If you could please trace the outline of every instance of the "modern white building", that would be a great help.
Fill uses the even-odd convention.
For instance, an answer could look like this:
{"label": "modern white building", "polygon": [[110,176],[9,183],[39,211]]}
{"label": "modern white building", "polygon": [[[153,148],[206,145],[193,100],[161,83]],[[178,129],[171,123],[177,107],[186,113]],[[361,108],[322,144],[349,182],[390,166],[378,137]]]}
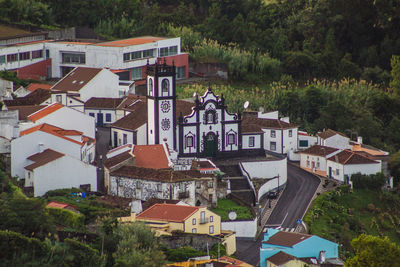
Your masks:
{"label": "modern white building", "polygon": [[25,177],[25,172],[24,167],[29,165],[28,157],[32,155],[43,151],[48,148],[49,148],[87,163],[93,163],[95,156],[95,139],[86,136],[81,132],[74,130],[68,130],[47,124],[42,124],[20,132],[20,137],[19,137],[11,141],[11,172],[12,176],[18,176],[20,179]]}
{"label": "modern white building", "polygon": [[33,192],[35,197],[42,196],[48,191],[51,190],[76,187],[91,191],[97,191],[97,176],[96,167],[68,155],[49,149],[47,149],[42,152],[37,153],[32,155],[27,158],[27,165],[24,167],[25,171],[25,187],[33,187]]}
{"label": "modern white building", "polygon": [[376,161],[362,155],[349,150],[343,150],[327,159],[327,168],[326,173],[328,177],[333,178],[347,184],[350,182],[351,175],[357,173],[365,174],[366,175],[375,174],[382,171],[381,161]]}

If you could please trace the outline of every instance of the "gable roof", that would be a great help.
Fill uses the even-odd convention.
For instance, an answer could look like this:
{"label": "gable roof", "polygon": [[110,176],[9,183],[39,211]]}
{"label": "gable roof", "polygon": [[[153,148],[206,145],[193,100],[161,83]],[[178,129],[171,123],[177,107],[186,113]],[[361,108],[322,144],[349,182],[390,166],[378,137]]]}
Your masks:
{"label": "gable roof", "polygon": [[93,97],[86,101],[84,105],[85,109],[91,108],[100,109],[116,109],[118,105],[119,106],[122,101],[122,98],[101,98]]}
{"label": "gable roof", "polygon": [[340,149],[324,146],[319,145],[315,145],[313,146],[308,148],[302,151],[299,152],[303,154],[308,154],[318,156],[322,156],[324,157],[330,154],[339,150]]}
{"label": "gable roof", "polygon": [[72,205],[68,203],[57,202],[55,201],[51,201],[45,206],[48,207],[53,208],[57,208],[64,209],[68,207],[71,207],[75,209],[79,209],[77,207]]}
{"label": "gable roof", "polygon": [[[74,130],[67,130],[45,123],[33,127],[20,132],[20,136],[23,136],[34,132],[39,131],[45,132],[64,139],[74,143],[82,146],[87,143],[94,143],[97,141],[96,140],[86,136],[84,136],[82,132]],[[67,136],[81,136],[81,141],[78,141],[73,139]]]}
{"label": "gable roof", "polygon": [[58,103],[54,103],[54,104],[49,105],[38,111],[28,116],[28,119],[34,122],[64,107],[62,104]]}
{"label": "gable roof", "polygon": [[149,43],[155,42],[160,40],[164,40],[165,38],[149,36],[145,36],[141,37],[138,37],[120,40],[112,41],[109,42],[97,43],[93,45],[100,46],[121,47],[144,44]]}
{"label": "gable roof", "polygon": [[40,88],[36,90],[23,97],[19,97],[15,99],[11,100],[5,100],[3,101],[4,103],[7,107],[12,106],[23,106],[36,105],[40,105],[51,97],[51,92],[48,90]]}
{"label": "gable roof", "polygon": [[142,207],[144,211],[145,210],[149,208],[155,204],[160,204],[165,203],[170,204],[174,204],[174,205],[180,202],[180,200],[167,199],[151,198],[146,201],[142,203]]}
{"label": "gable roof", "polygon": [[335,131],[331,129],[327,129],[322,132],[318,132],[317,135],[318,136],[322,138],[322,139],[326,139],[331,137],[335,135],[340,135],[344,137],[348,138],[345,134],[338,132]]}
{"label": "gable roof", "polygon": [[104,162],[104,166],[109,169],[113,168],[129,159],[133,158],[134,156],[129,152],[131,151],[126,151],[124,152],[116,155],[110,158],[107,158]]}
{"label": "gable roof", "polygon": [[141,96],[130,94],[123,98],[121,102],[117,107],[117,109],[128,110],[130,110],[131,106],[133,107],[135,105],[131,105],[138,101],[146,101],[146,96]]}
{"label": "gable roof", "polygon": [[21,120],[27,120],[29,115],[30,115],[47,106],[43,105],[29,105],[27,106],[13,106],[7,107],[7,110],[18,110],[18,119]]}
{"label": "gable roof", "polygon": [[270,237],[267,241],[263,241],[263,243],[276,245],[288,247],[291,247],[311,237],[311,235],[304,234],[292,232],[287,232],[279,231]]}
{"label": "gable roof", "polygon": [[27,159],[35,162],[25,167],[26,170],[32,171],[37,168],[64,156],[65,156],[65,154],[55,151],[51,149],[47,149],[42,152],[31,155]]}
{"label": "gable roof", "polygon": [[293,256],[282,251],[279,251],[279,252],[268,258],[266,260],[278,266],[282,265],[292,260],[296,259],[297,258]]}
{"label": "gable roof", "polygon": [[62,91],[66,92],[71,91],[79,91],[102,70],[101,68],[78,67],[77,67],[69,73],[52,87],[51,90],[56,91]]}
{"label": "gable roof", "polygon": [[138,215],[136,218],[139,219],[156,220],[172,222],[183,222],[193,214],[199,210],[199,207],[171,204],[164,203],[162,204],[155,204]]}
{"label": "gable roof", "polygon": [[297,126],[293,124],[277,119],[272,119],[260,118],[249,116],[243,116],[242,121],[242,127],[245,125],[252,125],[256,126],[260,128],[281,129],[287,129],[296,128]]}
{"label": "gable roof", "polygon": [[157,144],[153,145],[135,145],[133,151],[134,156],[135,154],[136,160],[136,165],[137,167],[157,169],[163,169],[170,168],[168,158],[165,150],[163,144]]}
{"label": "gable roof", "polygon": [[348,150],[344,150],[340,152],[329,158],[328,159],[328,160],[333,161],[339,163],[343,165],[360,164],[369,164],[378,163],[378,162],[371,159],[360,154]]}
{"label": "gable roof", "polygon": [[51,90],[49,89],[53,86],[50,84],[33,83],[29,84],[26,88],[26,90],[30,91],[31,92],[32,92],[40,88],[40,89]]}

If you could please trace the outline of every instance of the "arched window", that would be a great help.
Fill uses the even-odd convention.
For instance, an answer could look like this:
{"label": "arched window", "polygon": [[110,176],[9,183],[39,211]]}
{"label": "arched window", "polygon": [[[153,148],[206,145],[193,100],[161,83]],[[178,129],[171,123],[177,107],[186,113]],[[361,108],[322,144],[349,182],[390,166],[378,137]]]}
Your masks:
{"label": "arched window", "polygon": [[168,79],[163,79],[162,82],[162,91],[163,95],[168,95],[169,91],[170,84]]}
{"label": "arched window", "polygon": [[153,93],[153,79],[151,78],[149,78],[149,85],[148,83],[149,89],[149,94],[152,95]]}

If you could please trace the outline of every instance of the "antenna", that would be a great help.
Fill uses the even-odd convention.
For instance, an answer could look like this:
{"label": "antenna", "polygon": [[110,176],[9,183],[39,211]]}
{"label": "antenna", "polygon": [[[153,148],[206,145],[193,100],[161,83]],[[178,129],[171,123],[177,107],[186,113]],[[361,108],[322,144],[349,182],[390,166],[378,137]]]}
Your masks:
{"label": "antenna", "polygon": [[248,102],[250,101],[246,101],[243,106],[245,110],[246,109],[248,108],[250,103]]}

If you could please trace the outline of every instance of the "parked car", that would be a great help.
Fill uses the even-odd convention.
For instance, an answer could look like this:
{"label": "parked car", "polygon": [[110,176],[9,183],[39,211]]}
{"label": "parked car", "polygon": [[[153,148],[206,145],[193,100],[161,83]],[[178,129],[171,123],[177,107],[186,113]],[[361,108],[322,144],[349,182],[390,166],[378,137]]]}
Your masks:
{"label": "parked car", "polygon": [[276,191],[269,191],[268,194],[268,198],[271,199],[276,199],[278,196],[278,192]]}

